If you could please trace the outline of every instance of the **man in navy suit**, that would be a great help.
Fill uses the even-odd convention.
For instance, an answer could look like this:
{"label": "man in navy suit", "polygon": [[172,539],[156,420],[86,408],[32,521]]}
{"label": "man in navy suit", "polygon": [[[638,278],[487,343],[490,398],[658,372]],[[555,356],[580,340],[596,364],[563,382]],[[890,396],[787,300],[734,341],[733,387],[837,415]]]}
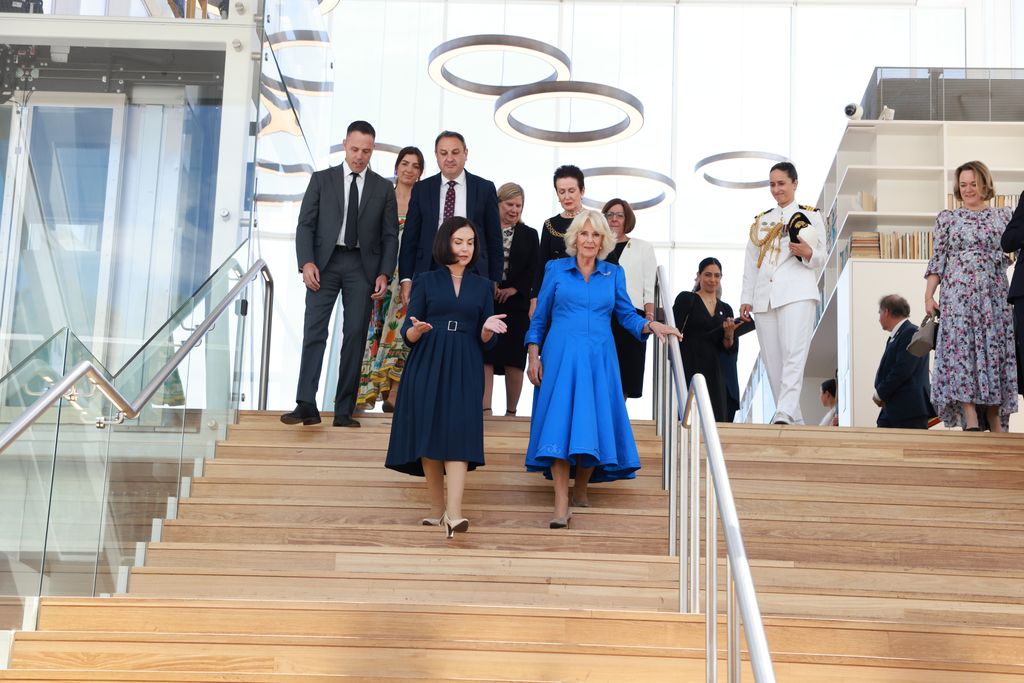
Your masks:
{"label": "man in navy suit", "polygon": [[927,429],[929,420],[935,413],[930,400],[930,384],[928,368],[928,357],[917,357],[907,351],[907,347],[918,327],[909,321],[910,307],[905,298],[895,294],[884,296],[879,302],[879,322],[883,330],[889,333],[889,339],[877,370],[874,383],[875,391],[873,401],[882,408],[877,420],[877,427]]}
{"label": "man in navy suit", "polygon": [[1004,252],[1017,252],[1017,259],[1012,280],[1008,292],[1008,300],[1013,306],[1017,356],[1018,392],[1024,394],[1024,266],[1021,262],[1021,255],[1020,251],[1024,246],[1024,194],[1023,192],[1001,239],[1001,247]]}
{"label": "man in navy suit", "polygon": [[313,173],[300,207],[295,240],[297,264],[306,287],[303,341],[296,395],[297,408],[279,418],[286,424],[316,424],[322,421],[315,402],[332,311],[340,292],[343,305],[343,333],[333,425],[341,427],[359,427],[360,423],[352,418],[373,299],[383,299],[394,268],[398,249],[398,225],[396,196],[391,182],[370,170],[368,166],[374,147],[376,130],[366,121],[354,121],[348,128],[344,144],[345,159],[342,165]]}
{"label": "man in navy suit", "polygon": [[435,140],[435,156],[441,172],[414,184],[412,190],[399,253],[399,274],[403,300],[408,303],[411,293],[413,275],[440,267],[433,261],[432,250],[433,240],[440,222],[455,215],[465,217],[477,228],[476,250],[479,255],[474,271],[498,284],[502,279],[504,260],[496,190],[493,182],[465,171],[468,150],[463,135],[452,131],[442,131]]}

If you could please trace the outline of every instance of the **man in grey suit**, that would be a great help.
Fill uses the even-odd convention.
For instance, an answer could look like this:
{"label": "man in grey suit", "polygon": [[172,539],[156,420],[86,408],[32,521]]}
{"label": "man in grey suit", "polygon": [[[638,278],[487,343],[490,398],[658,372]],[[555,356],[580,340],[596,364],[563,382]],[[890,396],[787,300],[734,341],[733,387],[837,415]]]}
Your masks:
{"label": "man in grey suit", "polygon": [[296,396],[297,407],[280,418],[286,424],[318,424],[321,420],[315,400],[328,334],[329,320],[340,292],[343,305],[343,338],[335,403],[334,426],[359,427],[359,422],[352,418],[373,299],[382,299],[396,265],[398,246],[398,223],[396,197],[391,183],[368,168],[375,141],[375,129],[366,121],[354,121],[348,128],[344,144],[345,160],[342,165],[313,173],[302,202],[296,232],[297,262],[307,289],[306,296],[302,351]]}

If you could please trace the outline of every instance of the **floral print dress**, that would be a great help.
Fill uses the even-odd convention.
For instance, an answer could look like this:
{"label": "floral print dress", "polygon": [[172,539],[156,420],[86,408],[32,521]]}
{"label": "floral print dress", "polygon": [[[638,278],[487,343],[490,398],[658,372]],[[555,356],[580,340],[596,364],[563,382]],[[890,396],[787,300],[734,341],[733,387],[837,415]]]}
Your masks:
{"label": "floral print dress", "polygon": [[[383,399],[395,384],[399,382],[409,350],[399,332],[406,318],[406,307],[400,297],[400,284],[396,269],[384,298],[374,303],[368,330],[368,336],[361,368],[360,384],[357,396],[357,406],[365,410],[372,409],[378,399]],[[399,230],[400,240],[406,216],[399,216]]]}
{"label": "floral print dress", "polygon": [[934,234],[934,252],[927,266],[926,275],[933,274],[940,276],[940,321],[931,386],[931,400],[939,416],[947,426],[966,426],[961,403],[970,403],[980,406],[998,406],[1003,429],[1007,428],[1009,416],[1017,410],[1016,361],[1012,312],[1007,300],[1009,259],[1000,249],[1000,238],[1011,216],[1011,210],[987,208],[979,211],[961,208],[938,213]]}

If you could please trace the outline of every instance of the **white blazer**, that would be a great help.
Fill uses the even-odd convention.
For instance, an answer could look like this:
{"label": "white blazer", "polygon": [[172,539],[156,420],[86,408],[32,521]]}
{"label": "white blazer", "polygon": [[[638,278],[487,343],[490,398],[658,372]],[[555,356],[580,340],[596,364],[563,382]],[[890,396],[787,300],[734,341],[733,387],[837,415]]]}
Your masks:
{"label": "white blazer", "polygon": [[789,252],[790,241],[787,231],[783,231],[778,253],[769,249],[759,269],[757,263],[759,248],[748,238],[746,247],[741,304],[750,304],[754,313],[760,313],[798,301],[819,300],[818,279],[826,258],[825,230],[820,211],[809,207],[801,207],[795,201],[785,208],[775,207],[756,218],[758,235],[763,238],[775,223],[781,222],[785,225],[796,211],[801,211],[808,217],[810,225],[800,230],[800,239],[812,248],[811,259],[800,260]]}
{"label": "white blazer", "polygon": [[645,304],[654,304],[654,296],[657,266],[657,262],[653,246],[649,242],[635,238],[629,238],[618,263],[625,271],[627,291],[635,309],[643,309]]}

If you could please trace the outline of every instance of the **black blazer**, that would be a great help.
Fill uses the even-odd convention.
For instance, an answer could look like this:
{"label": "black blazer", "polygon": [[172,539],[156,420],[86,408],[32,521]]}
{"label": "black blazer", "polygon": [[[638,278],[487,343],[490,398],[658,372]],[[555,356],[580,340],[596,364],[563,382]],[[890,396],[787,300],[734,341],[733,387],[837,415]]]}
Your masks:
{"label": "black blazer", "polygon": [[[1007,226],[1001,239],[1001,247],[1004,252],[1014,252],[1024,248],[1024,192],[1021,197],[1010,221]],[[1008,299],[1024,298],[1024,264],[1020,263],[1019,253],[1018,259],[1008,293]]]}
{"label": "black blazer", "polygon": [[[297,225],[295,242],[298,268],[300,273],[304,264],[311,262],[323,270],[337,243],[346,209],[345,205],[344,186],[347,179],[344,167],[339,165],[312,174],[301,204]],[[367,169],[359,202],[357,230],[360,253],[367,278],[372,282],[382,273],[390,279],[394,271],[398,249],[398,228],[397,205],[394,189],[390,181]]]}
{"label": "black blazer", "polygon": [[[440,194],[442,175],[438,173],[415,184],[412,189],[409,206],[404,226],[398,263],[400,280],[410,279],[416,274],[438,268],[432,257],[433,242],[441,213]],[[473,270],[495,282],[500,281],[503,269],[503,251],[495,185],[489,180],[474,175],[466,171],[467,198],[466,205],[467,218],[477,229],[476,248],[480,256]]]}
{"label": "black blazer", "polygon": [[538,261],[539,243],[538,235],[535,229],[520,222],[515,228],[509,254],[509,277],[500,283],[501,288],[516,287],[517,293],[508,299],[504,305],[505,310],[529,311],[531,291],[535,277],[535,272]]}
{"label": "black blazer", "polygon": [[918,418],[934,416],[935,412],[930,401],[928,357],[917,357],[907,352],[907,347],[918,327],[907,320],[902,326],[892,341],[887,343],[875,376],[874,389],[884,404],[879,415],[879,422],[899,423]]}

